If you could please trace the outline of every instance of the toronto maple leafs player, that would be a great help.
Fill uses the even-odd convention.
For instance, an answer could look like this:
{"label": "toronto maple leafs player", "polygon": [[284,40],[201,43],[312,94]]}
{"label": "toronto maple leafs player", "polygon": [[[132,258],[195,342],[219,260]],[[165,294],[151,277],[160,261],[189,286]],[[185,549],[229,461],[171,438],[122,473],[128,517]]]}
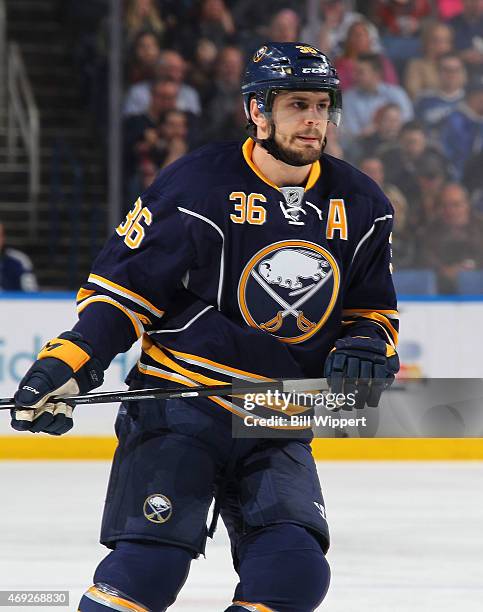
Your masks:
{"label": "toronto maple leafs player", "polygon": [[[211,144],[184,157],[162,171],[120,224],[95,262],[90,276],[78,295],[79,323],[47,344],[20,384],[11,423],[15,429],[60,434],[72,427],[72,408],[49,400],[52,396],[85,392],[98,386],[114,355],[126,350],[142,335],[142,354],[127,381],[133,389],[176,384],[183,386],[223,384],[233,379],[245,381],[326,376],[334,391],[357,389],[357,404],[374,406],[398,369],[396,301],[390,271],[391,204],[373,181],[348,164],[323,153],[328,122],[339,123],[342,108],[338,77],[328,58],[316,48],[299,43],[269,43],[258,50],[248,63],[242,90],[251,136],[243,143]],[[232,439],[231,419],[248,413],[237,398],[214,397],[189,401],[131,402],[120,408],[115,428],[119,441],[113,464],[104,512],[101,540],[111,551],[95,570],[94,581],[78,605],[81,612],[165,610],[172,605],[186,578],[191,561],[205,551],[208,510],[213,498],[229,533],[239,583],[227,611],[312,612],[324,598],[331,576],[325,555],[330,545],[324,503],[310,446],[310,431],[301,436]],[[261,405],[259,412],[267,416],[279,408]]]}

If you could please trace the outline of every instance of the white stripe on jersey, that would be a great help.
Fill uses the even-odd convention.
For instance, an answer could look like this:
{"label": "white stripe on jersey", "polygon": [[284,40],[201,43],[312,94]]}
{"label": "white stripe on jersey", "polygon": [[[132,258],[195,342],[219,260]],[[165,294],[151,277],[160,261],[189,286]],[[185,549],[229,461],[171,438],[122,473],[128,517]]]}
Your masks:
{"label": "white stripe on jersey", "polygon": [[210,219],[198,213],[189,210],[182,207],[178,207],[178,210],[185,213],[200,219],[207,223],[211,226],[218,232],[222,239],[222,247],[221,251],[220,264],[219,281],[217,298],[218,310],[220,310],[222,289],[223,287],[224,265],[224,258],[225,238],[223,233],[219,226]]}
{"label": "white stripe on jersey", "polygon": [[171,329],[156,330],[148,331],[148,335],[156,334],[169,333],[175,333],[183,331],[186,329],[207,311],[213,308],[213,306],[209,305],[201,311],[196,315],[181,328]]}
{"label": "white stripe on jersey", "polygon": [[380,217],[375,219],[373,224],[371,228],[366,233],[359,242],[356,247],[351,263],[353,262],[359,250],[363,244],[370,236],[374,232],[375,228],[375,224],[378,222],[388,220],[393,218],[393,215],[386,215],[382,217]]}

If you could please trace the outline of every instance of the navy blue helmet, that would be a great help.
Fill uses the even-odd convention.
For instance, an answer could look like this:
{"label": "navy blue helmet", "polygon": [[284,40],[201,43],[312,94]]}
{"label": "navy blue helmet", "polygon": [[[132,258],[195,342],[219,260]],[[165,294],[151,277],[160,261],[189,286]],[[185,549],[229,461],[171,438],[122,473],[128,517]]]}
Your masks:
{"label": "navy blue helmet", "polygon": [[330,97],[329,120],[337,126],[340,122],[342,109],[342,99],[337,72],[327,56],[318,49],[303,43],[286,43],[272,42],[264,45],[258,49],[248,63],[242,84],[242,90],[245,112],[250,123],[252,123],[249,107],[251,98],[255,95],[259,110],[266,115],[270,116],[275,94],[282,90],[294,90],[323,91],[328,93]]}

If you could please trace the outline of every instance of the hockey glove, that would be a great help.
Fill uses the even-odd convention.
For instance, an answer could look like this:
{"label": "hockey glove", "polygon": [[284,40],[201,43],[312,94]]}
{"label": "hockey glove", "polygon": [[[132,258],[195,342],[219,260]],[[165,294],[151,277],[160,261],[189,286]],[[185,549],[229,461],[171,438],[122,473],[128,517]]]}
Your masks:
{"label": "hockey glove", "polygon": [[100,362],[92,354],[92,350],[79,333],[68,331],[49,341],[40,352],[37,359],[20,382],[19,387],[14,397],[17,408],[11,411],[12,419],[11,424],[13,428],[20,431],[43,432],[55,435],[60,435],[70,430],[73,426],[72,413],[74,408],[62,402],[56,403],[49,401],[51,397],[84,393],[103,384],[103,370]]}
{"label": "hockey glove", "polygon": [[333,393],[355,394],[355,403],[352,407],[359,409],[363,408],[366,404],[371,407],[377,407],[379,403],[382,392],[391,385],[399,368],[399,359],[393,347],[381,340],[368,337],[346,337],[336,341],[335,346],[326,360],[324,374]]}

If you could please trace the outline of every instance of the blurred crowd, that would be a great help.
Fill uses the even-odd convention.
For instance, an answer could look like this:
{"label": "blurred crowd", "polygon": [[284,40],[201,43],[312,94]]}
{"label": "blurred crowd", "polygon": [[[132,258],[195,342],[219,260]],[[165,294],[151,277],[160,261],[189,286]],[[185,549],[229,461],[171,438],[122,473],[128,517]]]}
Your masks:
{"label": "blurred crowd", "polygon": [[[458,292],[458,280],[462,271],[483,269],[483,0],[161,0],[126,0],[124,7],[124,166],[126,206],[152,181],[158,170],[199,145],[213,141],[246,138],[245,120],[239,91],[245,60],[265,41],[301,41],[319,47],[332,59],[339,73],[343,91],[343,119],[340,128],[329,130],[327,152],[355,164],[382,186],[397,211],[393,242],[395,270],[436,270],[440,293]],[[105,86],[106,56],[108,45],[107,0],[66,3],[66,15],[76,32],[75,54],[85,82],[86,103],[96,105]]]}

